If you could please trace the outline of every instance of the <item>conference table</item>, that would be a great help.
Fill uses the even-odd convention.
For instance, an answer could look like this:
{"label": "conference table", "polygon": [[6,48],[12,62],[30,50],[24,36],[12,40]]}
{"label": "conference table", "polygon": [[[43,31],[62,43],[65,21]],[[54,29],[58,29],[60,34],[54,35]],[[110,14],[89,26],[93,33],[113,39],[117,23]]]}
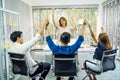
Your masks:
{"label": "conference table", "polygon": [[[47,45],[43,47],[45,48],[37,48],[31,49],[30,53],[31,53],[32,58],[37,61],[47,62],[51,63],[52,59],[52,53],[48,46]],[[93,53],[95,49],[95,47],[87,46],[83,46],[79,48],[78,51],[78,55],[83,53],[86,52]]]}

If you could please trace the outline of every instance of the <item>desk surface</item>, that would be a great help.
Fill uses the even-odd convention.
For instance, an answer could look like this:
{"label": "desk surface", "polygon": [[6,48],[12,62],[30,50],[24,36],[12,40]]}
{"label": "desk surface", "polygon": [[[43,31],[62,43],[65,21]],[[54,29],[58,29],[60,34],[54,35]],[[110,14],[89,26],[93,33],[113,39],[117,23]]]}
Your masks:
{"label": "desk surface", "polygon": [[[52,53],[50,49],[48,48],[50,47],[45,48],[47,47],[43,48],[33,48],[31,51],[32,54],[31,54],[34,60],[39,61],[47,62],[45,61],[50,62],[52,61]],[[87,46],[89,47],[85,46],[87,47],[82,47],[78,49],[78,54],[81,55],[81,53],[85,53],[83,52],[87,53],[85,52],[89,53],[94,52],[95,48],[93,47],[91,47]]]}
{"label": "desk surface", "polygon": [[[35,51],[36,53],[36,51],[45,52],[51,52],[51,51],[48,46],[47,47],[41,48],[35,48],[31,49],[31,51]],[[79,51],[83,51],[87,52],[92,51],[94,52],[95,51],[95,47],[91,47],[87,46],[89,47],[82,47],[77,50]]]}

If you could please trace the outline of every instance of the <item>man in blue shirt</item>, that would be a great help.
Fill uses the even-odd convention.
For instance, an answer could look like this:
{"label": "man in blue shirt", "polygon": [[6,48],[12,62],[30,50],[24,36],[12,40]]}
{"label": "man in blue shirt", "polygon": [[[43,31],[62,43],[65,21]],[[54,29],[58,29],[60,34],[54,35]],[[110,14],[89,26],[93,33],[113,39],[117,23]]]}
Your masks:
{"label": "man in blue shirt", "polygon": [[[86,20],[84,20],[83,25],[81,31],[77,40],[73,45],[69,46],[68,44],[70,41],[70,37],[71,37],[70,33],[66,32],[63,32],[61,36],[60,35],[60,39],[61,45],[55,45],[55,44],[52,40],[51,38],[48,30],[46,26],[46,40],[48,44],[49,47],[54,54],[64,54],[69,55],[74,53],[79,49],[81,45],[84,40],[83,34],[84,36],[84,31],[86,23]],[[74,78],[75,77],[70,77],[69,80],[73,80]],[[61,80],[59,79],[61,78],[57,79],[57,80]]]}

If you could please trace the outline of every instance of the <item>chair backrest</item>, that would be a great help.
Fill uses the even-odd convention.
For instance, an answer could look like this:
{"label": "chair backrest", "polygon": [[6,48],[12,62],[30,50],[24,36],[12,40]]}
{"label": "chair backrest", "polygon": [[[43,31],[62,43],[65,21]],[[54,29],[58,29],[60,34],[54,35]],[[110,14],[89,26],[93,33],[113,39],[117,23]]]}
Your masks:
{"label": "chair backrest", "polygon": [[116,66],[115,65],[115,57],[118,49],[111,49],[113,50],[108,50],[103,52],[102,61],[102,72],[105,72],[110,70],[114,70]]}
{"label": "chair backrest", "polygon": [[27,76],[27,67],[25,59],[25,54],[14,53],[8,52],[12,65],[12,70],[14,74],[19,74]]}
{"label": "chair backrest", "polygon": [[61,54],[57,55],[59,54],[53,54],[53,65],[55,69],[54,68],[55,72],[55,76],[76,76],[77,74],[77,53],[70,55],[65,55]]}

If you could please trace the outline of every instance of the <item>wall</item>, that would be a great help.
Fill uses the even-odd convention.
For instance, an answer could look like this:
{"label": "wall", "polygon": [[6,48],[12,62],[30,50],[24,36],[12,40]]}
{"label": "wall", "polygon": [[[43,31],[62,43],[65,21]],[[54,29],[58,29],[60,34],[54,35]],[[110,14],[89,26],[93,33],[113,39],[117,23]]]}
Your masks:
{"label": "wall", "polygon": [[32,36],[32,28],[31,30],[32,26],[32,19],[31,21],[32,17],[31,19],[32,15],[32,10],[31,12],[32,9],[30,5],[20,0],[5,0],[5,8],[10,10],[15,11],[20,13],[20,24],[21,30],[22,30],[24,34],[23,33],[24,39],[24,41],[30,40]]}
{"label": "wall", "polygon": [[29,6],[31,4],[31,0],[20,0],[28,4]]}
{"label": "wall", "polygon": [[[51,5],[55,6],[53,5],[80,5],[93,4],[98,4],[106,0],[47,0],[49,1],[45,0],[31,0],[31,3],[32,6],[43,6],[47,5],[47,6]],[[30,0],[28,0],[26,1],[30,1]]]}

